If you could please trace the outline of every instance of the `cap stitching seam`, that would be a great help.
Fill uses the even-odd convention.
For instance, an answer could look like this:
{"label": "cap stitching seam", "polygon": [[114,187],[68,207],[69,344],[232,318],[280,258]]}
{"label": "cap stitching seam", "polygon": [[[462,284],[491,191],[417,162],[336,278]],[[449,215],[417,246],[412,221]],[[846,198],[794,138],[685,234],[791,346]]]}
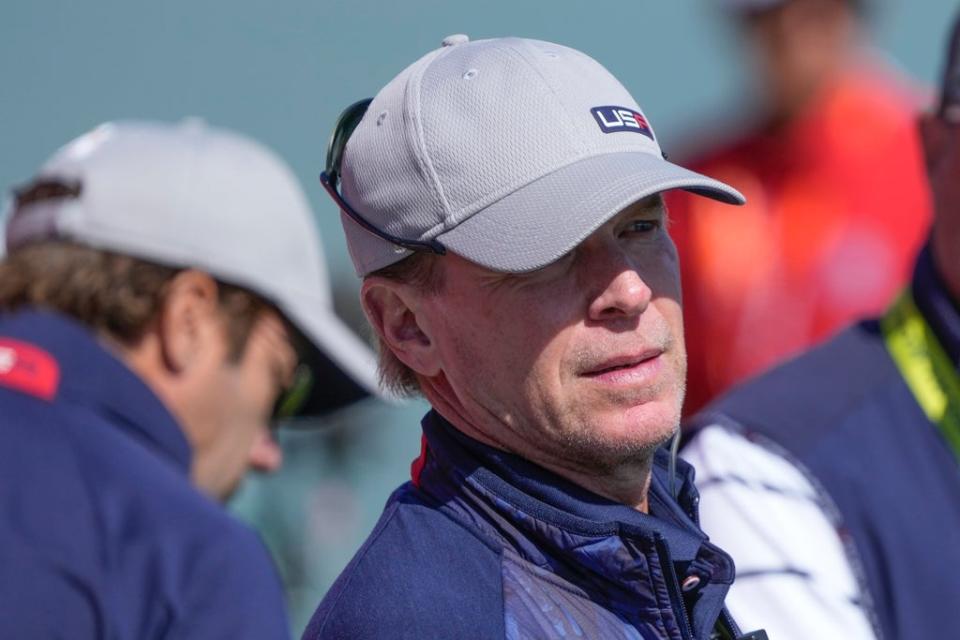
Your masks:
{"label": "cap stitching seam", "polygon": [[[508,48],[521,58],[541,79],[550,92],[554,97],[555,101],[562,106],[562,110],[568,121],[572,132],[578,134],[578,128],[572,115],[566,107],[566,105],[560,98],[555,88],[537,66],[531,63],[521,51],[513,45],[508,45]],[[587,146],[584,139],[581,135],[577,135],[577,145],[581,154],[587,151]]]}
{"label": "cap stitching seam", "polygon": [[479,205],[475,203],[476,210],[466,215],[447,228],[445,223],[441,222],[427,230],[423,237],[428,238],[437,237],[457,227],[492,205],[535,182],[572,165],[596,157],[624,153],[640,153],[653,156],[654,155],[643,151],[603,151],[583,154],[550,168],[538,175],[516,184],[512,184],[504,190],[479,201]]}
{"label": "cap stitching seam", "polygon": [[[492,204],[508,196],[514,192],[552,173],[572,164],[593,156],[589,154],[587,146],[581,136],[577,136],[575,147],[578,152],[574,159],[549,169],[538,176],[516,185],[500,195],[491,198],[486,201],[482,200],[480,205],[475,204],[476,210],[460,217],[461,209],[456,212],[451,211],[449,203],[444,199],[446,219],[428,229],[420,238],[434,238],[458,226]],[[510,44],[505,46],[506,50],[535,72],[548,90],[554,97],[555,102],[563,107],[561,110],[566,118],[573,134],[577,132],[576,122],[564,103],[559,98],[555,88],[540,71],[515,45]],[[594,155],[605,155],[601,152]],[[454,224],[451,219],[457,219]]]}
{"label": "cap stitching seam", "polygon": [[[704,188],[724,192],[714,184],[704,184],[704,182],[717,182],[705,176],[692,175],[692,176],[677,177],[668,181],[666,186],[657,186],[656,190],[634,198],[629,202],[620,204],[611,212],[599,217],[599,222],[586,233],[575,238],[575,242],[564,251],[554,256],[541,266],[549,264],[562,256],[585,240],[590,233],[631,203],[655,195],[668,191],[693,187]],[[583,196],[580,201],[601,198],[615,192],[633,179],[633,175],[629,175],[608,185],[600,191]],[[531,271],[541,267],[534,267],[523,271]],[[649,184],[648,188],[654,186]]]}
{"label": "cap stitching seam", "polygon": [[[410,100],[414,108],[412,115],[415,133],[414,146],[421,164],[428,178],[427,182],[442,211],[443,218],[449,217],[450,207],[435,169],[427,151],[423,131],[421,113],[421,89],[423,77],[432,65],[442,56],[454,47],[445,47],[419,70],[408,79],[408,86],[413,86],[413,95]],[[419,239],[426,239],[430,237],[430,233],[438,226],[442,226],[442,221],[419,236]]]}
{"label": "cap stitching seam", "polygon": [[[543,173],[529,180],[517,184],[501,195],[484,200],[480,200],[481,204],[471,203],[477,207],[476,210],[460,217],[464,209],[452,211],[448,201],[444,198],[446,218],[428,229],[420,238],[434,238],[454,228],[478,213],[491,204],[504,198],[527,185],[568,165],[585,158],[582,154],[587,150],[581,139],[576,146],[578,153],[576,159],[547,170]],[[556,100],[557,93],[553,87],[532,63],[513,45],[506,45],[505,50],[517,58],[535,72]],[[575,131],[573,118],[564,107],[563,112],[569,120],[571,128]],[[418,86],[418,99],[419,97],[419,84]]]}

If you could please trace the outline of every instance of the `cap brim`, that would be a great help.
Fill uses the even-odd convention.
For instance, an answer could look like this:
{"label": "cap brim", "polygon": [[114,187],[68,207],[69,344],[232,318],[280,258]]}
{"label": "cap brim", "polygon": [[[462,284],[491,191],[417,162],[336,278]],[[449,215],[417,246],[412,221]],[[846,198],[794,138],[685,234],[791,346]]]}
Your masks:
{"label": "cap brim", "polygon": [[566,166],[532,182],[478,212],[451,230],[439,235],[438,239],[450,250],[479,265],[500,272],[521,273],[538,269],[558,259],[578,245],[604,223],[630,204],[649,196],[673,189],[682,189],[731,204],[742,204],[746,201],[738,191],[721,182],[691,171],[647,153],[623,152],[590,157]]}
{"label": "cap brim", "polygon": [[293,417],[318,417],[330,413],[371,395],[387,398],[378,385],[377,362],[372,350],[366,344],[323,304],[317,302],[310,304],[301,298],[297,307],[280,308],[311,344],[313,349],[306,359],[314,374],[314,383],[309,396]]}

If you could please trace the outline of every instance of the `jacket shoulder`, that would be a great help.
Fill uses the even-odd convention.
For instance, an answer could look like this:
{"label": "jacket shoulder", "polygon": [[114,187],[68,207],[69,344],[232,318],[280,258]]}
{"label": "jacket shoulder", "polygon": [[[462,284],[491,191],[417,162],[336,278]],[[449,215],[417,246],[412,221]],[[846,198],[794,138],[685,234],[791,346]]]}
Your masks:
{"label": "jacket shoulder", "polygon": [[886,394],[892,385],[901,385],[901,378],[886,350],[878,322],[870,320],[849,327],[827,342],[737,387],[691,420],[691,434],[710,424],[728,424],[732,420],[737,427],[768,436],[798,452],[808,449],[844,422],[850,414],[860,411],[864,404]]}
{"label": "jacket shoulder", "polygon": [[375,529],[321,602],[303,635],[303,639],[346,638],[503,637],[503,617],[500,549],[465,525],[444,513],[441,506],[429,505],[409,482],[392,496]]}
{"label": "jacket shoulder", "polygon": [[[13,583],[0,584],[0,599],[13,595],[13,588],[28,594],[45,590],[58,593],[61,605],[41,622],[60,628],[84,628],[84,616],[107,615],[121,636],[151,637],[157,629],[176,628],[180,637],[284,638],[286,623],[281,586],[268,554],[257,535],[192,486],[185,473],[152,451],[147,444],[126,436],[124,431],[95,413],[56,403],[41,403],[24,395],[0,392],[0,427],[7,436],[7,448],[0,448],[0,464],[10,480],[0,492],[0,508],[19,515],[0,523],[0,539],[5,549],[18,549],[21,555],[31,558],[30,569],[19,574],[20,587]],[[19,610],[15,625],[36,616],[37,608],[27,604]]]}

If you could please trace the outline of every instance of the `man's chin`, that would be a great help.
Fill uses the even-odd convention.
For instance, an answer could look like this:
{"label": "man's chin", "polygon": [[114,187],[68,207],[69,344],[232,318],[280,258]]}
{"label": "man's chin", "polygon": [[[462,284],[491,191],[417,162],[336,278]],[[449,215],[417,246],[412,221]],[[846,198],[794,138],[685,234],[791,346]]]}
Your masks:
{"label": "man's chin", "polygon": [[650,402],[627,409],[611,410],[595,417],[578,432],[569,434],[565,444],[571,457],[576,456],[580,464],[596,471],[609,471],[620,466],[647,462],[656,450],[673,436],[679,426],[679,409],[674,402]]}
{"label": "man's chin", "polygon": [[243,476],[227,481],[223,481],[215,487],[208,487],[200,486],[201,491],[217,502],[226,503],[230,501],[238,492],[243,482]]}
{"label": "man's chin", "polygon": [[614,428],[626,439],[640,440],[652,443],[657,446],[670,439],[679,427],[681,412],[679,402],[672,400],[655,400],[631,407],[619,414],[618,419],[612,421]]}

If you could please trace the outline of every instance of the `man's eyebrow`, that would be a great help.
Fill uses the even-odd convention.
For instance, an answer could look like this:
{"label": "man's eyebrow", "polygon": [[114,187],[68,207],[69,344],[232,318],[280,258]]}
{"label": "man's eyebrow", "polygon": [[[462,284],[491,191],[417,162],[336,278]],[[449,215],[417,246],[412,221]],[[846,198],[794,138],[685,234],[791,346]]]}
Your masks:
{"label": "man's eyebrow", "polygon": [[655,213],[666,214],[666,204],[662,194],[658,193],[644,198],[635,202],[628,207],[632,213],[637,215],[644,214]]}
{"label": "man's eyebrow", "polygon": [[666,203],[662,193],[658,193],[640,202],[644,202],[644,208],[653,208],[661,210],[666,210]]}

